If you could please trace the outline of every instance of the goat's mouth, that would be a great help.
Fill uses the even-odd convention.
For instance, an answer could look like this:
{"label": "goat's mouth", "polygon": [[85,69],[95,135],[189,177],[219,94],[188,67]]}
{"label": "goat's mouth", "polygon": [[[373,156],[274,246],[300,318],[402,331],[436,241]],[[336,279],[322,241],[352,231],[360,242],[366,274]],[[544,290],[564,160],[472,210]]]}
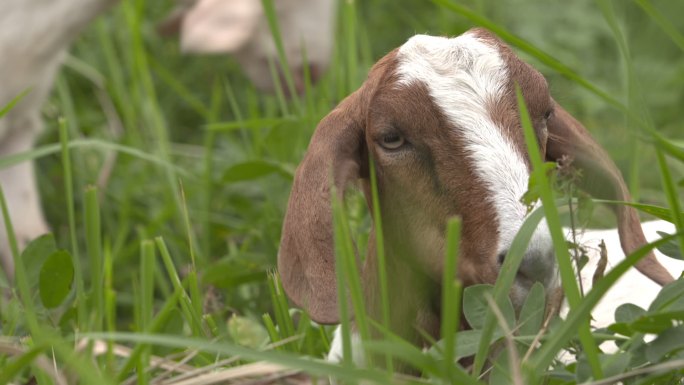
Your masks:
{"label": "goat's mouth", "polygon": [[[547,252],[540,250],[528,250],[515,273],[514,283],[511,289],[511,297],[514,303],[522,304],[528,293],[536,283],[539,283],[547,290],[552,287],[556,279],[556,274],[555,258],[553,252]],[[507,252],[503,252],[498,255],[497,259],[500,268],[503,266]]]}
{"label": "goat's mouth", "polygon": [[528,276],[528,274],[524,272],[519,270],[516,274],[516,276],[515,281],[525,288],[531,289],[531,288],[534,284],[538,282],[544,285],[545,284],[544,280],[540,279],[542,277],[532,277]]}
{"label": "goat's mouth", "polygon": [[[516,277],[523,280],[533,282],[531,283],[538,282],[544,283],[551,274],[552,276],[555,269],[555,259],[552,253],[546,253],[534,251],[528,251],[523,258],[516,273]],[[503,267],[506,256],[506,252],[503,252],[498,255],[497,260],[500,268]]]}
{"label": "goat's mouth", "polygon": [[515,281],[520,287],[529,291],[535,283],[541,283],[545,290],[549,290],[556,282],[557,274],[554,264],[550,266],[544,266],[531,270],[527,270],[520,268],[516,274]]}

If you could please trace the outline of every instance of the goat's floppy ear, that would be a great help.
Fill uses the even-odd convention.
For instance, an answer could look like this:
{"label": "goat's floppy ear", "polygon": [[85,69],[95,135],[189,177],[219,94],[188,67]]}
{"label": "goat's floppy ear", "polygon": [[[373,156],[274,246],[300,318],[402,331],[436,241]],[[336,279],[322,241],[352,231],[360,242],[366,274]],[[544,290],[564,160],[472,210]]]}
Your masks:
{"label": "goat's floppy ear", "polygon": [[[558,104],[554,100],[554,112],[547,122],[549,135],[547,145],[547,159],[556,161],[565,155],[572,157],[572,165],[582,171],[582,178],[580,187],[595,196],[601,198],[622,201],[630,201],[631,197],[623,179],[617,167],[608,155],[597,142],[592,139],[588,132],[583,126]],[[613,205],[618,221],[618,231],[623,251],[628,255],[647,243],[636,210],[626,205]],[[657,261],[655,255],[651,252],[635,266],[639,271],[660,285],[664,285],[674,280],[670,273]]]}
{"label": "goat's floppy ear", "polygon": [[338,196],[342,200],[345,188],[359,178],[362,165],[361,154],[364,141],[364,124],[361,114],[362,107],[359,102],[362,89],[350,96],[320,122],[312,138],[306,155],[296,172],[286,213],[278,257],[278,267],[284,288],[288,295],[295,303],[308,311],[312,319],[320,323],[339,323],[332,215],[331,187],[335,187]]}

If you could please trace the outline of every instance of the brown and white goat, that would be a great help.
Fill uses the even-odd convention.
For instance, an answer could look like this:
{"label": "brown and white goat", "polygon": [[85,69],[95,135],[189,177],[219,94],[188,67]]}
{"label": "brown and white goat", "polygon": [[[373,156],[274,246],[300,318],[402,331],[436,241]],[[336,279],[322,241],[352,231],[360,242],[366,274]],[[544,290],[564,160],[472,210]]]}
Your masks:
{"label": "brown and white goat", "polygon": [[[627,201],[631,199],[619,171],[603,149],[592,139],[586,129],[550,96],[546,80],[538,71],[518,58],[498,37],[483,29],[473,29],[455,38],[416,35],[376,63],[362,87],[344,100],[318,125],[305,156],[296,173],[283,227],[278,263],[283,285],[290,298],[320,323],[339,322],[331,207],[331,190],[340,194],[359,179],[370,208],[368,156],[373,158],[376,168],[386,251],[390,296],[391,326],[394,332],[419,345],[425,343],[417,330],[424,330],[434,338],[439,338],[441,278],[445,248],[445,229],[448,217],[461,216],[462,224],[458,278],[466,285],[496,282],[503,257],[528,213],[520,199],[527,188],[531,165],[524,141],[514,87],[520,84],[541,150],[547,160],[554,161],[566,155],[574,159],[573,165],[582,170],[581,186],[598,197]],[[548,290],[557,287],[555,258],[547,225],[542,221],[533,236],[519,270],[510,297],[518,309],[534,282],[542,282]],[[626,206],[615,206],[622,249],[629,254],[646,242],[635,210]],[[377,266],[373,234],[361,275],[368,314],[379,321]],[[644,274],[661,285],[674,280],[651,253],[636,266]]]}
{"label": "brown and white goat", "polygon": [[[52,87],[53,80],[66,53],[67,46],[89,22],[115,4],[118,0],[0,0],[0,110],[25,90],[29,92],[8,114],[0,118],[0,158],[29,150],[42,127],[39,111]],[[181,46],[184,51],[196,53],[233,53],[255,84],[263,89],[271,89],[271,72],[268,65],[269,61],[277,61],[278,56],[259,0],[199,0],[187,2],[188,6],[175,19],[181,23]],[[330,59],[335,0],[277,0],[274,4],[288,63],[293,70],[296,86],[303,88],[303,65],[309,65],[312,78],[326,68]],[[44,219],[34,178],[32,161],[0,169],[0,183],[6,196],[11,218],[20,246],[49,230]],[[13,273],[13,265],[3,219],[0,219],[0,261],[4,270],[10,277]],[[308,63],[302,62],[306,55]]]}

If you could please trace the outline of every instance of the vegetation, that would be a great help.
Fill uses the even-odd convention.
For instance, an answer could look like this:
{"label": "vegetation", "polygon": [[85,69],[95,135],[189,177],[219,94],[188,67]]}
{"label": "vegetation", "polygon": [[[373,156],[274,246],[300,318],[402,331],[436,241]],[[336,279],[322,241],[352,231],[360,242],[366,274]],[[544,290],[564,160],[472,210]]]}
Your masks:
{"label": "vegetation", "polygon": [[[545,293],[537,286],[516,318],[506,294],[513,275],[504,273],[496,285],[465,288],[446,283],[446,298],[463,298],[465,317],[473,329],[438,342],[426,352],[392,338],[364,345],[364,349],[411,363],[423,376],[416,378],[391,373],[388,369],[356,368],[348,361],[336,366],[320,361],[328,349],[332,330],[309,322],[305,313],[290,308],[273,273],[283,217],[292,176],[317,122],[362,82],[373,62],[416,32],[454,36],[477,24],[494,30],[546,76],[557,99],[585,124],[620,164],[637,201],[661,207],[649,211],[684,228],[683,202],[684,42],[683,2],[589,0],[536,2],[531,0],[491,1],[340,1],[334,62],[321,82],[292,99],[256,92],[229,57],[180,57],[176,41],[159,37],[153,26],[173,7],[172,1],[126,1],[95,23],[76,41],[44,113],[46,131],[35,151],[0,160],[0,168],[22,159],[35,159],[45,211],[55,234],[36,239],[22,254],[15,285],[1,282],[13,295],[0,298],[0,383],[189,383],[209,383],[201,374],[240,382],[247,372],[267,379],[299,369],[318,377],[332,376],[352,384],[366,378],[382,383],[476,383],[563,384],[585,383],[680,384],[684,375],[684,280],[665,288],[648,310],[626,304],[617,311],[617,323],[608,330],[588,330],[589,313],[604,291],[649,248],[666,244],[671,255],[682,257],[684,237],[666,238],[628,257],[576,303],[566,321],[553,322],[545,336],[538,336]],[[345,210],[337,206],[336,221],[340,234],[351,234],[362,246],[366,241],[370,215],[361,199],[350,199]],[[543,211],[554,211],[552,192],[542,188],[545,208],[532,213],[505,262],[514,266]],[[445,362],[473,355],[478,369],[496,341],[506,344],[486,378]],[[608,355],[594,350],[598,340],[616,339],[619,351]],[[339,237],[340,261],[354,262],[346,236]],[[577,352],[577,364],[566,365],[555,360],[560,350]],[[355,267],[349,262],[340,276],[353,290]],[[453,317],[444,323],[443,331],[457,330]],[[449,234],[455,251],[457,226],[455,221]],[[595,214],[594,225],[611,225]],[[653,342],[644,342],[646,333],[659,335]],[[536,183],[550,183],[541,171]]]}

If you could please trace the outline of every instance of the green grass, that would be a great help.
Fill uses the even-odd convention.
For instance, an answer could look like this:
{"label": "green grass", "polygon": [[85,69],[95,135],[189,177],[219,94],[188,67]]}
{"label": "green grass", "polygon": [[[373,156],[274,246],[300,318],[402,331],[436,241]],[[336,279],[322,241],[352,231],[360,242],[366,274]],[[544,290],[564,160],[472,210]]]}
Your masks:
{"label": "green grass", "polygon": [[[561,226],[551,188],[542,192],[544,208],[531,213],[508,253],[502,274],[494,286],[465,288],[452,280],[459,234],[458,221],[449,225],[443,308],[465,305],[464,315],[474,330],[455,332],[462,321],[453,310],[443,315],[442,332],[448,336],[426,352],[392,335],[386,275],[381,222],[375,224],[383,307],[378,322],[365,315],[354,249],[365,250],[371,218],[380,218],[376,181],[372,183],[374,212],[369,213],[358,193],[335,207],[340,286],[352,294],[341,313],[354,312],[364,340],[378,333],[386,338],[363,343],[366,353],[380,357],[380,367],[356,368],[347,352],[341,366],[320,361],[329,347],[332,327],[313,324],[304,312],[290,308],[274,270],[284,212],[293,175],[318,121],[362,82],[373,62],[417,32],[453,36],[477,24],[493,29],[548,78],[554,97],[588,127],[621,167],[644,212],[668,219],[683,231],[684,148],[682,134],[684,90],[682,2],[618,1],[535,2],[530,0],[503,2],[436,0],[432,1],[340,1],[333,62],[322,81],[297,98],[287,98],[294,86],[287,64],[282,67],[285,81],[273,96],[257,92],[229,56],[191,57],[178,55],[177,41],[156,35],[153,24],[172,8],[171,1],[147,2],[141,0],[124,2],[89,27],[76,42],[44,111],[45,131],[34,150],[0,159],[0,167],[35,159],[43,206],[55,236],[36,239],[21,257],[15,243],[16,279],[10,296],[0,298],[0,382],[56,384],[62,378],[81,383],[151,383],[158,379],[189,374],[191,370],[235,367],[258,361],[257,373],[267,373],[265,361],[324,378],[331,375],[344,382],[463,383],[575,384],[622,376],[628,384],[677,384],[684,375],[682,360],[684,308],[682,280],[663,290],[650,309],[621,308],[617,323],[608,331],[587,328],[591,309],[610,286],[649,249],[667,243],[684,253],[684,237],[663,240],[635,252],[610,272],[583,298],[574,287],[565,243],[555,238],[565,287],[572,309],[565,322],[553,322],[546,335],[538,335],[542,321],[534,311],[545,298],[537,289],[519,315],[512,314],[507,294],[533,229],[544,214],[556,236]],[[579,346],[576,336],[582,341],[577,365],[566,366],[554,360],[560,349]],[[624,341],[615,355],[595,351],[593,347],[604,337]],[[451,361],[475,355],[475,373],[487,369],[488,377],[479,377]],[[422,378],[407,377],[393,372],[395,362],[409,362]],[[57,277],[73,276],[73,280],[50,279],[43,267],[63,259]],[[508,342],[516,351],[505,349],[486,366],[496,343]],[[278,42],[279,26],[269,10],[269,27]],[[152,365],[160,360],[180,368],[176,373]],[[284,62],[282,45],[277,43],[279,59],[271,64],[274,71]],[[350,322],[343,322],[345,348],[349,349]],[[612,225],[599,210],[592,224]],[[645,333],[667,336],[648,343],[642,339]],[[23,96],[19,95],[9,106],[0,106],[0,117]],[[542,171],[536,181],[550,188]],[[535,338],[542,344],[527,355]]]}

